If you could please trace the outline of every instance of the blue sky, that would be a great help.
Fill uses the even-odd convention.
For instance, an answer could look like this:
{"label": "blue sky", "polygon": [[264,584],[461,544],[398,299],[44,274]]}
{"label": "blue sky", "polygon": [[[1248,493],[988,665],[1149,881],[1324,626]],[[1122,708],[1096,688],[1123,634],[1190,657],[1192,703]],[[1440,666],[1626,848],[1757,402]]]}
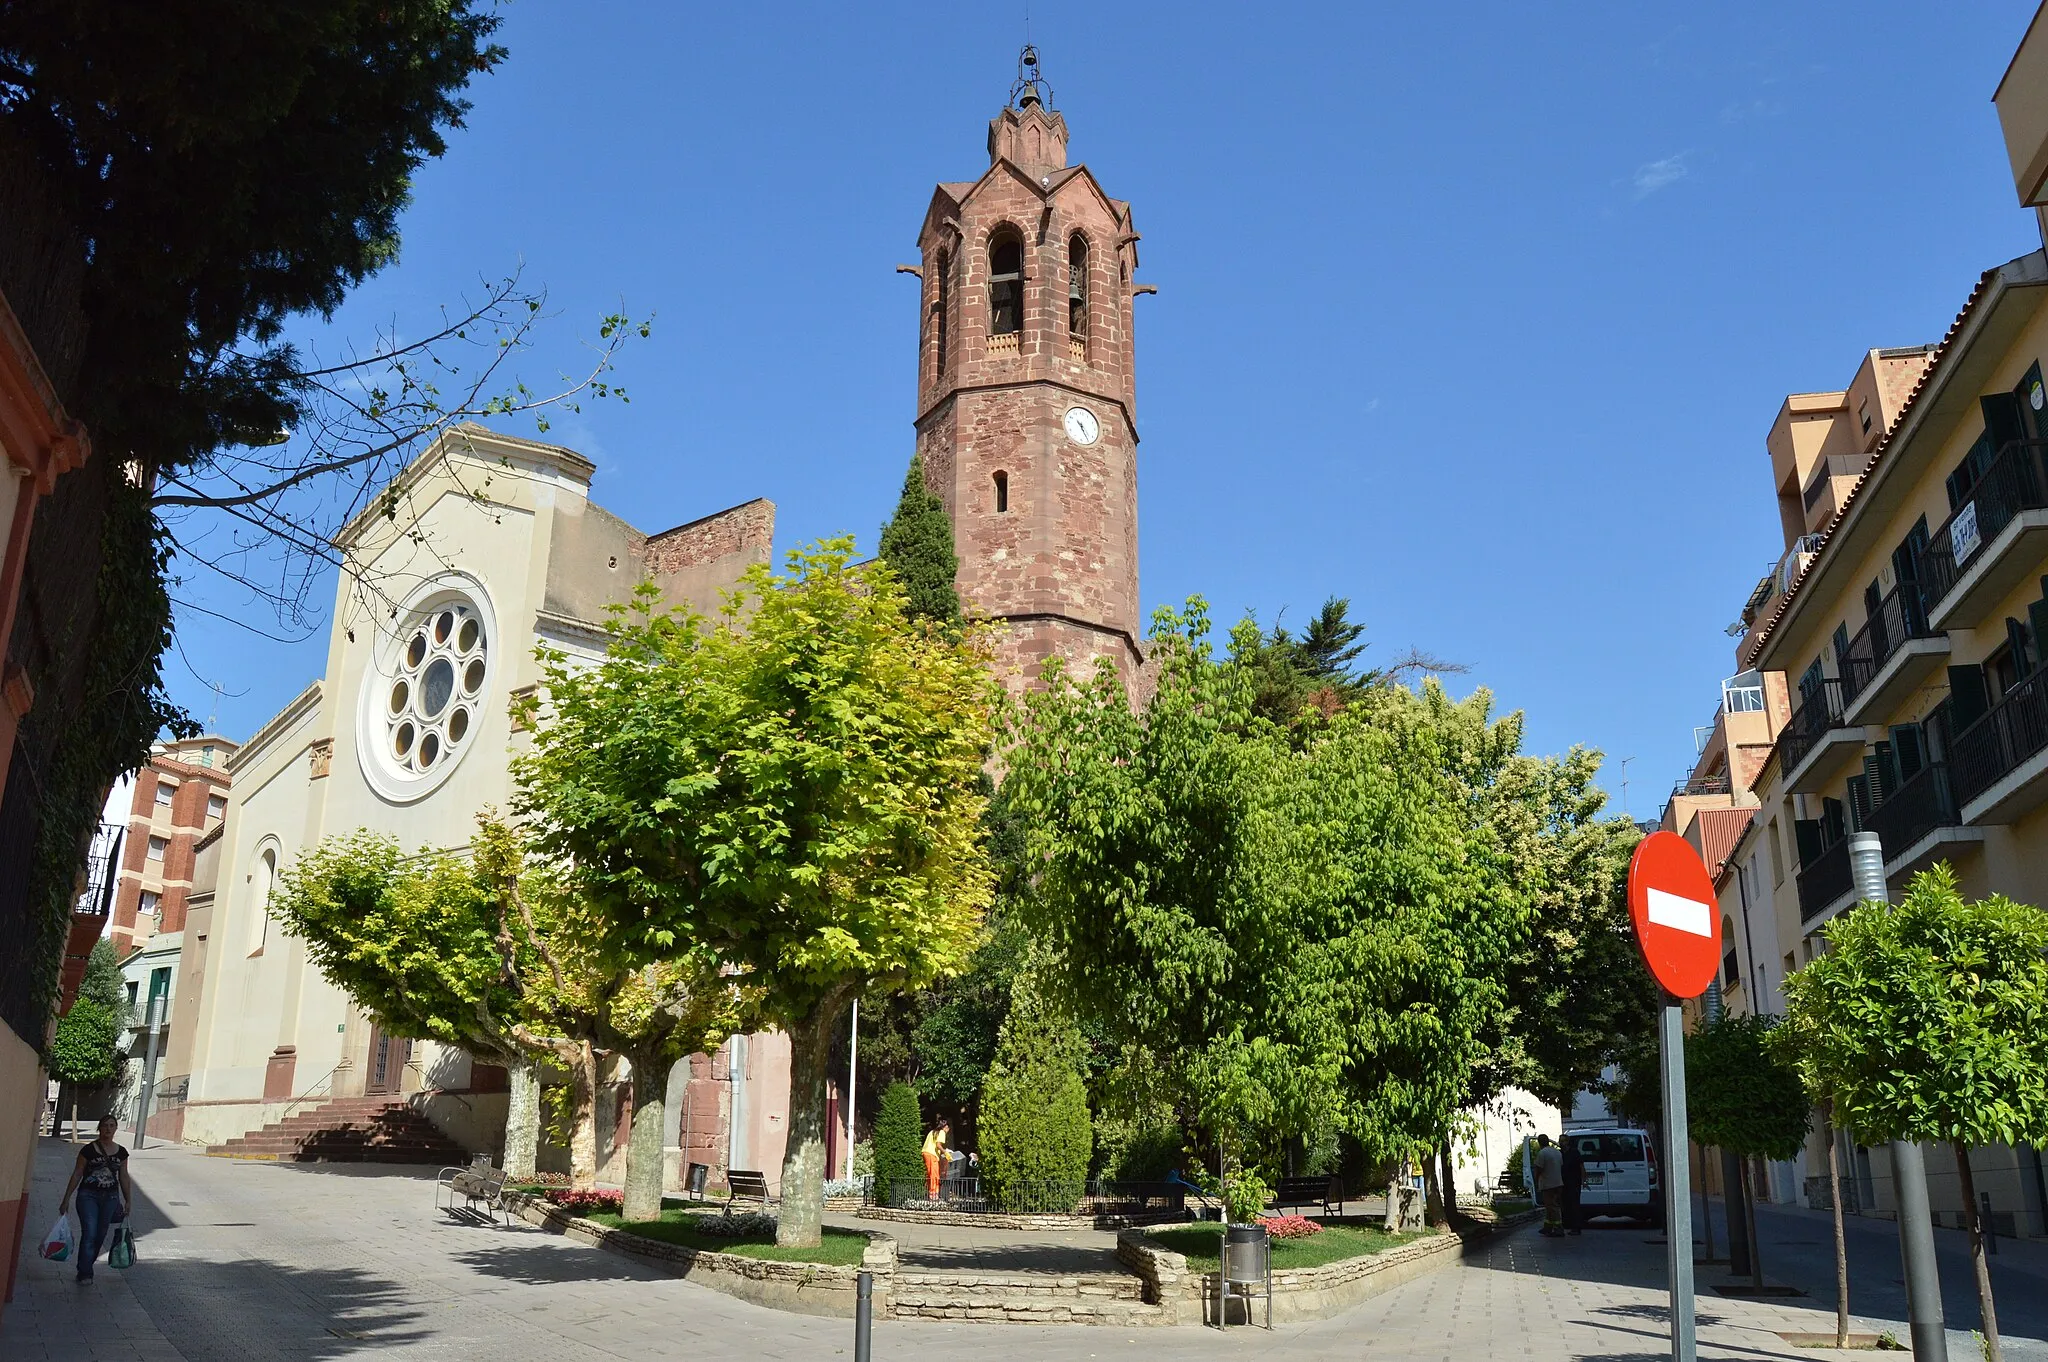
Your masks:
{"label": "blue sky", "polygon": [[[1133,208],[1143,238],[1137,323],[1142,585],[1146,609],[1200,592],[1219,614],[1304,619],[1329,594],[1349,596],[1381,659],[1415,646],[1471,667],[1454,689],[1483,684],[1527,716],[1531,750],[1589,744],[1629,763],[1629,808],[1645,817],[1687,767],[1733,657],[1723,629],[1781,546],[1762,439],[1785,393],[1843,385],[1866,348],[1938,340],[1981,270],[2041,244],[2013,195],[1990,95],[2032,12],[2032,0],[1907,4],[1237,6],[1033,0],[1029,25],[1080,159]],[[599,463],[595,498],[650,531],[759,495],[778,503],[778,546],[849,531],[871,546],[911,453],[916,329],[915,282],[900,276],[934,182],[975,178],[1026,32],[1023,3],[956,7],[524,3],[506,7],[507,65],[474,86],[470,124],[419,178],[399,262],[308,335],[329,348],[390,322],[416,332],[446,302],[521,263],[561,314],[531,376],[550,376],[607,310],[656,314],[654,334],[624,357],[631,405],[594,404],[550,433]],[[288,646],[186,610],[166,677],[195,716],[244,737],[324,668],[325,634]],[[195,570],[176,589],[184,600],[276,630],[266,608]]]}

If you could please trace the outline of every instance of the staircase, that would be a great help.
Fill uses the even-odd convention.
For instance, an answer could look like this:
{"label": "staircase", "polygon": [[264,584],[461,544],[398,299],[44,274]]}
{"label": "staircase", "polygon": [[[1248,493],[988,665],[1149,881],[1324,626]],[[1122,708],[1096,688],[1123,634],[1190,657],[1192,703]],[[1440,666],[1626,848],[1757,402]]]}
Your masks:
{"label": "staircase", "polygon": [[401,1100],[383,1096],[335,1099],[206,1150],[210,1156],[268,1161],[339,1162],[456,1165],[467,1163],[468,1156],[426,1118]]}
{"label": "staircase", "polygon": [[1141,1279],[1122,1272],[1067,1274],[1038,1272],[938,1271],[899,1267],[890,1291],[890,1311],[893,1318],[1112,1325],[1121,1327],[1165,1323],[1163,1308],[1143,1302]]}

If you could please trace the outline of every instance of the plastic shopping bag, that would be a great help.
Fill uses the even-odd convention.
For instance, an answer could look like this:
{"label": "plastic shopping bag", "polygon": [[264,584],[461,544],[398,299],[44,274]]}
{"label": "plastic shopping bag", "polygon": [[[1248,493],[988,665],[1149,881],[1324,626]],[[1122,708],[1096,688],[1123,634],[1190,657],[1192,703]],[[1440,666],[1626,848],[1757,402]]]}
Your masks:
{"label": "plastic shopping bag", "polygon": [[48,1233],[44,1237],[41,1250],[42,1258],[54,1261],[63,1261],[69,1258],[73,1241],[73,1234],[68,1216],[60,1215]]}
{"label": "plastic shopping bag", "polygon": [[135,1257],[132,1234],[125,1220],[113,1226],[112,1242],[109,1252],[109,1265],[115,1269],[126,1269],[132,1266]]}

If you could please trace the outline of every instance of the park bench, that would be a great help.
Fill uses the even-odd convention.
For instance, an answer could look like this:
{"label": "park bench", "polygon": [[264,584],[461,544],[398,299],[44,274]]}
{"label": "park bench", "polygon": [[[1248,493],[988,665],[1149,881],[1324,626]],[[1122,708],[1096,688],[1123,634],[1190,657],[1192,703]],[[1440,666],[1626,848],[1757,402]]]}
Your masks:
{"label": "park bench", "polygon": [[1315,1175],[1317,1176],[1284,1177],[1279,1180],[1274,1198],[1274,1209],[1279,1210],[1289,1207],[1316,1206],[1325,1214],[1336,1214],[1344,1198],[1336,1175]]}
{"label": "park bench", "polygon": [[494,1222],[503,1206],[507,1175],[503,1169],[479,1164],[470,1166],[442,1168],[436,1180],[436,1206],[452,1213],[457,1210],[457,1200],[464,1202],[462,1209],[473,1215],[479,1206],[487,1207]]}
{"label": "park bench", "polygon": [[737,1202],[744,1200],[758,1203],[764,1213],[768,1209],[771,1198],[765,1174],[759,1171],[737,1170],[727,1170],[728,1199],[723,1212],[729,1215]]}

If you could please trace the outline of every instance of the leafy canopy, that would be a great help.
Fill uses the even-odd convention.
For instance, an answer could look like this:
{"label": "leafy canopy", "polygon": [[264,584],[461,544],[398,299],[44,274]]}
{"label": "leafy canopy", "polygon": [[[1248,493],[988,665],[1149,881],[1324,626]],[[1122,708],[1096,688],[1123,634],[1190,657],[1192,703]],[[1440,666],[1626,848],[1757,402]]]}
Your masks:
{"label": "leafy canopy", "polygon": [[1015,736],[1005,793],[1029,819],[1028,851],[1038,879],[1020,909],[1049,955],[1048,980],[1115,1045],[1143,1048],[1170,1066],[1181,1104],[1199,1121],[1270,1161],[1284,1138],[1336,1127],[1379,1157],[1432,1145],[1456,1111],[1503,999],[1502,956],[1518,938],[1524,907],[1456,774],[1513,749],[1518,723],[1491,724],[1484,695],[1456,706],[1435,687],[1348,707],[1292,736],[1256,709],[1263,639],[1248,621],[1234,630],[1227,656],[1216,657],[1199,600],[1182,613],[1161,612],[1152,635],[1160,672],[1151,701],[1134,711],[1111,670],[1077,682],[1053,667]]}
{"label": "leafy canopy", "polygon": [[1724,1149],[1741,1156],[1791,1160],[1803,1147],[1811,1126],[1811,1106],[1797,1070],[1780,1058],[1771,1042],[1777,1018],[1724,1014],[1685,1039],[1686,1103],[1693,1139],[1701,1145]]}
{"label": "leafy canopy", "polygon": [[81,997],[56,1024],[45,1059],[49,1075],[59,1081],[84,1086],[98,1086],[112,1081],[121,1070],[124,1027],[121,1013],[98,999]]}
{"label": "leafy canopy", "polygon": [[783,1026],[802,1020],[826,997],[920,987],[965,965],[993,882],[981,840],[979,776],[995,698],[979,633],[954,636],[906,621],[904,598],[886,564],[852,569],[850,539],[790,554],[788,576],[753,567],[716,622],[656,609],[652,592],[615,617],[607,656],[588,667],[557,653],[543,655],[547,715],[531,704],[535,743],[517,762],[518,800],[539,848],[564,869],[565,883],[621,931],[620,950],[649,960],[697,948],[742,971],[764,991],[764,1017]]}
{"label": "leafy canopy", "polygon": [[1946,862],[1917,875],[1897,908],[1867,902],[1827,924],[1827,950],[1787,980],[1788,1023],[1777,1041],[1817,1099],[1833,1103],[1832,1119],[1866,1145],[1892,1140],[1973,1144],[2048,1144],[2048,912],[1998,896],[1966,903]]}

